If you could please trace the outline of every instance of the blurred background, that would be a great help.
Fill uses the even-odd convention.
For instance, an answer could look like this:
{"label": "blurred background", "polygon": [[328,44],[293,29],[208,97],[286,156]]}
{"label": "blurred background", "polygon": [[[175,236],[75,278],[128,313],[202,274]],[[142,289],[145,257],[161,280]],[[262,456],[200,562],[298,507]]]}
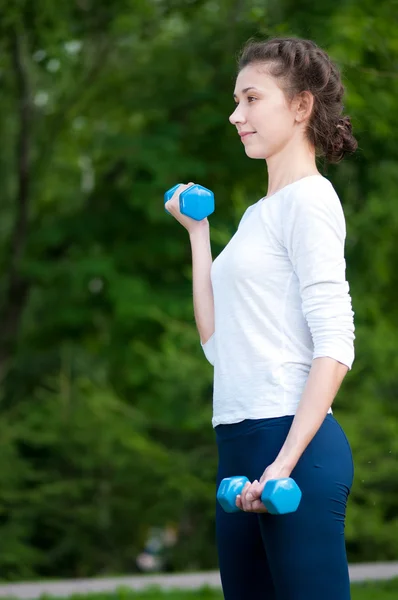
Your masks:
{"label": "blurred background", "polygon": [[265,162],[249,160],[228,118],[232,111],[237,52],[250,36],[291,35],[314,39],[341,67],[347,92],[345,112],[351,116],[359,152],[336,167],[319,166],[340,194],[347,220],[347,269],[356,317],[356,360],[336,400],[335,413],[351,441],[356,469],[346,527],[349,562],[398,560],[398,118],[398,6],[396,0],[298,0],[72,0],[68,2],[0,0],[0,263],[0,575],[9,580],[217,568],[214,528],[216,449],[212,426],[212,369],[202,353],[193,317],[190,248],[186,231],[163,210],[163,193],[177,183],[193,181],[214,190],[217,211],[209,218],[214,257],[231,238],[246,207],[267,193]]}

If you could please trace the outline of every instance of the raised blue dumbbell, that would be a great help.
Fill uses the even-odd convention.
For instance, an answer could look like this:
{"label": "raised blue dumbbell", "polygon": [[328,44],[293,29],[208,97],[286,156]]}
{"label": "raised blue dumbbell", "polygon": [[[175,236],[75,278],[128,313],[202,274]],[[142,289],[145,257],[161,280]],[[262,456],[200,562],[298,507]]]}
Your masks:
{"label": "raised blue dumbbell", "polygon": [[[180,212],[185,215],[199,221],[205,218],[214,212],[215,206],[213,192],[202,186],[195,184],[181,192],[179,196]],[[167,191],[164,195],[164,203],[171,199],[174,193],[181,184],[177,184],[172,188]]]}
{"label": "raised blue dumbbell", "polygon": [[[297,509],[301,500],[302,493],[295,481],[290,477],[267,481],[261,495],[261,500],[269,512],[274,515],[295,512]],[[236,498],[242,491],[247,482],[249,481],[247,477],[241,476],[236,476],[223,479],[220,484],[217,494],[217,499],[224,510],[229,513],[239,512],[240,509],[236,506]]]}

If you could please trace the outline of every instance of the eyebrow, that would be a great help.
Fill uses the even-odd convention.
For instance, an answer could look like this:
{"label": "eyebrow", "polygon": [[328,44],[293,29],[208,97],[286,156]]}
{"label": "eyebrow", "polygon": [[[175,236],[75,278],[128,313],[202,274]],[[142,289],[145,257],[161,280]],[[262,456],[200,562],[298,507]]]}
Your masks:
{"label": "eyebrow", "polygon": [[[246,88],[245,87],[242,91],[242,95],[243,94],[249,91],[249,90],[253,90],[260,91],[258,90],[254,86],[250,86]],[[236,98],[237,98],[236,94],[234,92],[233,97]]]}

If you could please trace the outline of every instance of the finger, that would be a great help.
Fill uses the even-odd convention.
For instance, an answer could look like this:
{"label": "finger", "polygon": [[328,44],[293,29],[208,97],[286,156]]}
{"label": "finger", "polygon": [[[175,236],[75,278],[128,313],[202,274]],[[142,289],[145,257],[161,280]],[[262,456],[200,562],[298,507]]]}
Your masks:
{"label": "finger", "polygon": [[180,209],[180,201],[179,203],[180,194],[188,188],[195,184],[192,181],[187,184],[181,184],[175,191],[173,195],[165,204],[165,209],[169,212],[175,216],[181,214]]}
{"label": "finger", "polygon": [[259,498],[258,486],[258,482],[259,481],[255,480],[246,491],[246,500],[251,503],[258,498]]}
{"label": "finger", "polygon": [[252,504],[252,511],[255,512],[261,513],[264,512],[268,512],[265,506],[261,501],[262,500],[255,500]]}
{"label": "finger", "polygon": [[246,511],[252,511],[253,509],[253,503],[257,500],[258,500],[259,496],[256,492],[256,491],[255,487],[251,486],[246,490],[245,495],[243,500],[243,504],[244,506]]}
{"label": "finger", "polygon": [[259,487],[259,483],[258,480],[254,480],[252,484],[250,492],[255,496],[259,495],[258,494]]}
{"label": "finger", "polygon": [[255,480],[256,481],[252,483],[255,489],[255,498],[252,503],[252,508],[253,512],[262,513],[268,512],[266,508],[261,499],[261,497],[264,486],[262,483]]}
{"label": "finger", "polygon": [[183,184],[174,192],[173,197],[175,196],[178,198],[181,193],[190,187],[196,184],[192,183],[194,182],[190,182],[187,184]]}
{"label": "finger", "polygon": [[261,494],[257,480],[255,480],[247,489],[245,493],[244,501],[243,501],[246,512],[253,512],[258,506],[262,504],[260,498]]}
{"label": "finger", "polygon": [[247,500],[247,493],[250,488],[251,485],[250,482],[247,482],[243,488],[240,495],[241,499],[242,506],[242,510],[246,510],[249,508],[249,504]]}
{"label": "finger", "polygon": [[175,191],[171,198],[166,202],[165,206],[166,210],[167,210],[173,214],[179,213],[179,198],[181,193],[185,190],[187,186],[185,184],[181,184]]}
{"label": "finger", "polygon": [[265,485],[265,483],[260,481],[256,483],[256,494],[260,499],[263,492]]}

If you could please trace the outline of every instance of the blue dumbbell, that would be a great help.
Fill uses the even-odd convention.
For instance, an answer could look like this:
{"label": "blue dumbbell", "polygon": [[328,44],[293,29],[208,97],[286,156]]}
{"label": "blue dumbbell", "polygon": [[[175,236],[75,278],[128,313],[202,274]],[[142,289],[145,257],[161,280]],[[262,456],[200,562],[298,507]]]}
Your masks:
{"label": "blue dumbbell", "polygon": [[[265,485],[261,496],[261,500],[267,509],[269,513],[276,515],[290,513],[296,511],[301,500],[302,493],[295,481],[291,478],[283,478],[275,480],[269,480]],[[230,513],[239,512],[240,509],[236,506],[236,498],[242,491],[247,482],[249,481],[247,477],[241,476],[236,476],[223,479],[220,484],[217,494],[217,499],[224,511]]]}
{"label": "blue dumbbell", "polygon": [[[213,192],[202,186],[195,184],[186,189],[179,195],[180,209],[181,213],[198,221],[202,220],[214,212],[215,206]],[[172,188],[167,191],[164,195],[164,203],[171,199],[174,193],[181,184],[177,184]]]}

